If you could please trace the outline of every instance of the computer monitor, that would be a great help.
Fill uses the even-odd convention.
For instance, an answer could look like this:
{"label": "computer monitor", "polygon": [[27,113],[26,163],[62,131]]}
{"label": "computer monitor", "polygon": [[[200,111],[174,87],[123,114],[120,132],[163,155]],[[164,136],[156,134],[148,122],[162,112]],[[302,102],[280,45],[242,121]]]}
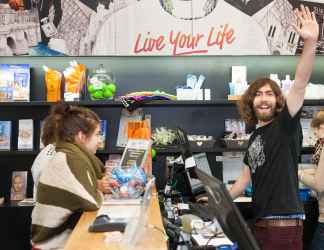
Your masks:
{"label": "computer monitor", "polygon": [[261,249],[258,245],[249,227],[244,220],[237,207],[233,202],[231,197],[225,186],[221,181],[214,177],[197,168],[194,169],[198,177],[203,184],[208,195],[208,203],[210,207],[210,212],[218,221],[227,237],[232,241],[237,243],[240,250],[259,250]]}
{"label": "computer monitor", "polygon": [[[211,168],[210,168],[206,153],[197,153],[199,154],[194,154],[193,157],[197,168],[209,175],[212,175]],[[200,195],[200,194],[205,192],[204,186],[202,182],[198,179],[196,178],[192,178],[189,171],[186,172],[188,180],[188,181],[192,195],[195,196]]]}

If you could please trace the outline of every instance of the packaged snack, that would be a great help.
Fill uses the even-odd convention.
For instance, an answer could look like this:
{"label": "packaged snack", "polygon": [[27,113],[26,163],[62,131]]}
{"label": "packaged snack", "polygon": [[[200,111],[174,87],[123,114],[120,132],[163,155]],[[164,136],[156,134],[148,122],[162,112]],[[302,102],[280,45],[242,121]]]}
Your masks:
{"label": "packaged snack", "polygon": [[104,68],[103,64],[100,64],[98,68],[94,69],[93,73],[89,76],[87,84],[87,88],[88,94],[91,100],[103,100],[112,99],[115,94],[116,90],[116,85],[114,82],[113,78],[112,73],[108,73],[108,71]]}
{"label": "packaged snack", "polygon": [[48,66],[43,66],[43,68],[45,72],[45,79],[46,93],[47,101],[50,102],[56,102],[61,100],[61,84],[62,74],[59,72],[53,69],[46,67]]}
{"label": "packaged snack", "polygon": [[82,91],[83,87],[85,83],[86,72],[86,68],[84,64],[79,64],[75,61],[73,61],[69,64],[72,65],[66,69],[63,73],[65,78],[64,99],[66,101],[77,101],[81,99]]}

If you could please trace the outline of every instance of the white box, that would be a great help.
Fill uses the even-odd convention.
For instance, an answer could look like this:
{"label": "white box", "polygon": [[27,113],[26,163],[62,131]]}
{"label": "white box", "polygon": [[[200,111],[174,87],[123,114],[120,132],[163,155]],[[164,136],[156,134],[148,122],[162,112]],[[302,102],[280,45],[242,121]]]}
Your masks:
{"label": "white box", "polygon": [[203,89],[186,89],[178,88],[176,92],[177,92],[177,100],[203,100]]}
{"label": "white box", "polygon": [[232,76],[231,82],[234,83],[239,83],[246,82],[247,80],[247,67],[245,66],[232,66]]}
{"label": "white box", "polygon": [[209,100],[207,101],[211,100],[211,89],[204,89],[204,100]]}
{"label": "white box", "polygon": [[195,100],[195,95],[192,89],[187,89],[179,88],[176,90],[177,96],[177,100]]}

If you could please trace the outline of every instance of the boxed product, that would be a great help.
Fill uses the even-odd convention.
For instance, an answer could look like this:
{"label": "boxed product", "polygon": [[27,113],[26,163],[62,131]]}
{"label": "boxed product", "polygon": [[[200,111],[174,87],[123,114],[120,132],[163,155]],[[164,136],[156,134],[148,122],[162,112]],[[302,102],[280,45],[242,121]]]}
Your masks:
{"label": "boxed product", "polygon": [[100,144],[98,148],[98,150],[104,150],[105,148],[106,143],[107,127],[107,120],[100,120]]}
{"label": "boxed product", "polygon": [[0,101],[30,101],[30,68],[28,64],[0,64]]}
{"label": "boxed product", "polygon": [[10,200],[15,201],[20,201],[25,199],[26,198],[27,188],[27,171],[13,171],[12,176],[11,189],[10,196]]}
{"label": "boxed product", "polygon": [[0,150],[10,150],[11,131],[11,121],[0,121]]}
{"label": "boxed product", "polygon": [[19,120],[19,124],[18,139],[18,150],[32,150],[33,148],[33,120],[31,119],[21,119],[23,120]]}
{"label": "boxed product", "polygon": [[42,119],[40,122],[40,135],[39,148],[40,150],[44,148],[45,146],[42,141],[41,138],[43,134],[43,126],[44,122]]}

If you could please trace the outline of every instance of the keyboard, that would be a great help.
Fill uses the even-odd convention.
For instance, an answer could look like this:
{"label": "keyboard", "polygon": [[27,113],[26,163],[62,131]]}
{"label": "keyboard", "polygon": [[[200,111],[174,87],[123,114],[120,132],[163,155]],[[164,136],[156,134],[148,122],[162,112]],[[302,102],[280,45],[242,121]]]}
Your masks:
{"label": "keyboard", "polygon": [[206,203],[206,205],[198,203],[190,203],[190,209],[191,209],[190,213],[191,213],[198,216],[199,217],[204,221],[210,221],[214,218],[211,216],[210,209]]}

